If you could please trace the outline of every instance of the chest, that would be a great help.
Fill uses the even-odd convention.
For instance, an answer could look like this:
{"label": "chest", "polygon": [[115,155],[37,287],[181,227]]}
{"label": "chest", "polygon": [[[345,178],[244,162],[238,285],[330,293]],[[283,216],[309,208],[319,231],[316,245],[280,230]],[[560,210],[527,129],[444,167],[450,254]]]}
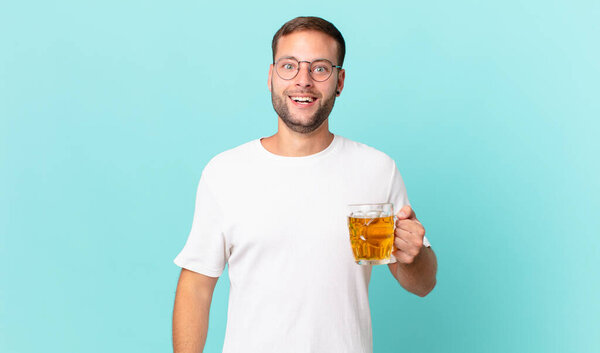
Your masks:
{"label": "chest", "polygon": [[247,259],[254,262],[259,257],[268,257],[276,261],[301,261],[334,258],[341,258],[352,261],[347,225],[347,205],[351,203],[370,202],[385,202],[387,197],[387,183],[355,174],[351,176],[346,166],[338,165],[322,170],[307,168],[283,168],[274,173],[249,172],[240,180],[229,188],[224,204],[229,205],[226,215],[228,225],[225,235],[231,250],[230,262]]}

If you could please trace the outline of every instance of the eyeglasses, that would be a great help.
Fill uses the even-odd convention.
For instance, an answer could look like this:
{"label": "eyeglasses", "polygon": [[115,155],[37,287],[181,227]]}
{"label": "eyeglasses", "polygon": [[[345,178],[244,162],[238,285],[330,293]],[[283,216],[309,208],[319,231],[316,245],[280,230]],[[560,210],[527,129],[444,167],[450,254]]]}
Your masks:
{"label": "eyeglasses", "polygon": [[304,62],[308,64],[310,77],[315,81],[319,82],[326,81],[331,75],[334,68],[342,69],[342,66],[334,65],[327,59],[319,59],[311,62],[307,61],[299,61],[292,57],[279,58],[276,63],[274,63],[277,74],[284,80],[290,80],[296,77],[300,69],[300,63]]}

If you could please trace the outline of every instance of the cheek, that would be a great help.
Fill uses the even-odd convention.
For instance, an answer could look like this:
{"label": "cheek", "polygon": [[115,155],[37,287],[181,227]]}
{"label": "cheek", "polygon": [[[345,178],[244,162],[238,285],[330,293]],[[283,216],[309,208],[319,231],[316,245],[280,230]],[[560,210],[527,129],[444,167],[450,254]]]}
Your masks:
{"label": "cheek", "polygon": [[270,90],[271,88],[272,93],[277,94],[282,94],[282,93],[285,89],[285,85],[284,85],[275,78],[272,79],[271,84]]}
{"label": "cheek", "polygon": [[325,96],[329,97],[331,96],[335,96],[336,94],[337,89],[337,85],[335,81],[333,83],[329,84],[322,88],[322,92],[323,92]]}

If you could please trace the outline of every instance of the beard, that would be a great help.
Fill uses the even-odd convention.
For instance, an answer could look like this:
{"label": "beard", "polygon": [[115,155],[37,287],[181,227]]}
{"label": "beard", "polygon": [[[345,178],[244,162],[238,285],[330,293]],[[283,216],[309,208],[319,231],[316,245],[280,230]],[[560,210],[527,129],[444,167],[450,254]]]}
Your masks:
{"label": "beard", "polygon": [[306,121],[301,121],[301,119],[294,117],[290,112],[287,105],[288,94],[285,92],[280,96],[273,93],[274,92],[273,85],[271,85],[271,96],[274,109],[278,115],[288,128],[297,133],[307,134],[312,132],[319,128],[328,117],[333,108],[335,101],[335,94],[330,97],[324,97],[318,99],[322,101],[318,107],[316,112]]}

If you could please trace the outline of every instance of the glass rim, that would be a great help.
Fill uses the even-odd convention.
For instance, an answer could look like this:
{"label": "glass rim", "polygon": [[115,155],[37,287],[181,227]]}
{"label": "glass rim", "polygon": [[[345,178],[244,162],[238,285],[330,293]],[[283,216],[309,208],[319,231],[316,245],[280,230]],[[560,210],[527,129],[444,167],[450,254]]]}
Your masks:
{"label": "glass rim", "polygon": [[365,204],[351,204],[347,205],[346,210],[349,217],[353,217],[355,215],[361,218],[368,215],[366,218],[373,218],[368,213],[374,212],[380,214],[380,215],[376,217],[382,217],[381,214],[385,214],[385,217],[394,215],[394,207],[393,203],[369,203]]}

